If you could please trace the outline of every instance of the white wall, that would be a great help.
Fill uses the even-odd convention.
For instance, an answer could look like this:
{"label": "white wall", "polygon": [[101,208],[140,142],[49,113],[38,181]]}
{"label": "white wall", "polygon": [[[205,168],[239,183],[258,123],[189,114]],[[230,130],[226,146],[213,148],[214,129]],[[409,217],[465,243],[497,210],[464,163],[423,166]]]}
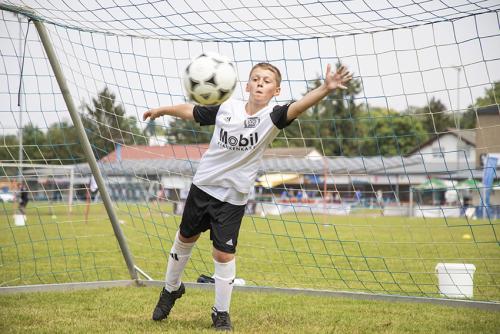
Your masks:
{"label": "white wall", "polygon": [[[460,162],[465,168],[467,165],[471,167],[475,166],[475,148],[463,141],[457,146],[458,139],[455,135],[449,134],[445,134],[413,154],[414,155],[418,156],[422,153],[423,159],[427,162],[441,162],[445,161],[448,163],[455,163]],[[459,148],[457,152],[457,147]]]}

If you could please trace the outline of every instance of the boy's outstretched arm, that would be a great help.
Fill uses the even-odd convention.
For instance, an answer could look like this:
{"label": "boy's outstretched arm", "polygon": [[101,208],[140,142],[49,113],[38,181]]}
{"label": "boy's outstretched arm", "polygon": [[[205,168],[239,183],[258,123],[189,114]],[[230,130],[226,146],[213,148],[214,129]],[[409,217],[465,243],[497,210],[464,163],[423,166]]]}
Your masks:
{"label": "boy's outstretched arm", "polygon": [[149,118],[153,120],[159,117],[167,115],[176,117],[187,120],[194,120],[193,112],[194,106],[193,104],[178,104],[180,105],[158,107],[158,108],[151,109],[147,111],[143,114],[143,121]]}
{"label": "boy's outstretched arm", "polygon": [[287,120],[290,121],[296,118],[310,107],[316,104],[329,94],[332,91],[338,88],[343,89],[347,89],[346,85],[352,78],[352,74],[348,71],[346,67],[342,66],[335,72],[331,72],[331,65],[328,63],[325,78],[325,80],[322,85],[304,95],[301,99],[294,102],[288,107]]}

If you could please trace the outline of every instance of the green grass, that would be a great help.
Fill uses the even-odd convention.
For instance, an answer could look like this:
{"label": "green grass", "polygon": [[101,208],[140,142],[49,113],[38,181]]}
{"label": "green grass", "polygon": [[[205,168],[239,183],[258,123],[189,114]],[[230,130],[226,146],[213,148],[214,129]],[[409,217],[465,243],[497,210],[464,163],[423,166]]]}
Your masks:
{"label": "green grass", "polygon": [[[500,301],[500,272],[499,221],[452,219],[422,219],[402,217],[382,217],[371,214],[358,214],[346,217],[305,214],[262,217],[245,217],[239,236],[237,259],[237,274],[251,285],[294,287],[438,297],[438,284],[434,269],[438,262],[456,262],[473,263],[477,268],[474,278],[474,299]],[[128,272],[105,211],[101,204],[93,204],[90,210],[89,221],[85,222],[85,204],[75,205],[70,216],[66,206],[32,202],[28,207],[26,227],[17,227],[12,220],[12,204],[0,204],[3,213],[0,217],[0,285],[20,285],[45,283],[129,279]],[[115,204],[130,249],[138,266],[155,279],[163,280],[166,260],[181,217],[171,215],[171,206],[167,203],[119,203]],[[198,242],[184,276],[186,281],[195,281],[199,274],[212,274],[211,243],[206,232]],[[473,237],[468,240],[461,238],[466,233]]]}
{"label": "green grass", "polygon": [[[236,332],[243,333],[497,333],[500,326],[499,312],[463,308],[456,308],[426,304],[394,303],[374,301],[365,301],[336,298],[268,293],[255,293],[234,291],[231,309],[231,317]],[[213,301],[213,292],[199,289],[188,289],[186,295],[177,302],[168,320],[157,323],[150,320],[152,310],[157,300],[158,288],[134,288],[130,287],[67,292],[51,292],[9,295],[0,295],[0,333],[165,333],[213,333],[209,312]]]}

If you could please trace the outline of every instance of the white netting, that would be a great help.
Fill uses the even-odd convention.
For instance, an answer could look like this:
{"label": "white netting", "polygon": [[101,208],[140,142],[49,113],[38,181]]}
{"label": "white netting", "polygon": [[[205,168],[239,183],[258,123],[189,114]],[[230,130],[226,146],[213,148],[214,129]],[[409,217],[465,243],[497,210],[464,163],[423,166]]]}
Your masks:
{"label": "white netting", "polygon": [[[166,118],[148,124],[137,122],[148,108],[185,102],[181,76],[190,59],[205,51],[216,51],[233,59],[240,78],[234,98],[245,98],[246,77],[253,64],[268,60],[283,71],[282,94],[275,100],[280,103],[299,98],[321,78],[327,63],[343,63],[356,74],[347,92],[332,94],[279,135],[267,153],[256,181],[256,196],[243,223],[238,248],[238,275],[252,284],[436,296],[438,292],[435,264],[446,262],[475,264],[475,298],[499,301],[498,186],[482,184],[481,154],[500,152],[500,143],[493,139],[500,126],[498,108],[500,62],[498,1],[218,1],[132,2],[9,1],[3,4],[26,5],[34,11],[3,6],[0,33],[1,68],[0,117],[3,145],[0,150],[2,162],[75,166],[75,210],[68,216],[65,208],[41,198],[29,204],[32,211],[26,230],[17,229],[12,218],[16,205],[4,202],[0,248],[3,264],[1,284],[17,284],[127,278],[127,274],[98,196],[86,201],[91,175],[46,55],[29,17],[44,20],[75,103],[80,106],[87,133],[137,265],[154,278],[161,280],[172,239],[179,223],[185,192],[210,137],[210,129]],[[212,272],[210,242],[204,238],[197,247],[185,276],[188,281]],[[43,192],[42,187],[61,185],[69,191],[68,175],[50,179],[50,169],[38,168],[31,192]],[[23,171],[4,169],[4,184],[19,180]],[[19,129],[23,129],[23,154],[19,155]],[[484,205],[486,190],[491,196],[490,205]],[[52,211],[37,215],[32,213],[50,207]]]}

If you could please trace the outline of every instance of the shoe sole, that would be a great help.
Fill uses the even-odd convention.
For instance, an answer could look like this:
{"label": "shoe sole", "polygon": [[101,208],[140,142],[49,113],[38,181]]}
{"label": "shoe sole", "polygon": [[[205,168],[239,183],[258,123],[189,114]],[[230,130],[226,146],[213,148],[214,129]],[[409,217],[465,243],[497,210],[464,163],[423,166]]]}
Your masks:
{"label": "shoe sole", "polygon": [[230,327],[225,327],[215,328],[214,326],[215,331],[231,331],[234,330]]}

